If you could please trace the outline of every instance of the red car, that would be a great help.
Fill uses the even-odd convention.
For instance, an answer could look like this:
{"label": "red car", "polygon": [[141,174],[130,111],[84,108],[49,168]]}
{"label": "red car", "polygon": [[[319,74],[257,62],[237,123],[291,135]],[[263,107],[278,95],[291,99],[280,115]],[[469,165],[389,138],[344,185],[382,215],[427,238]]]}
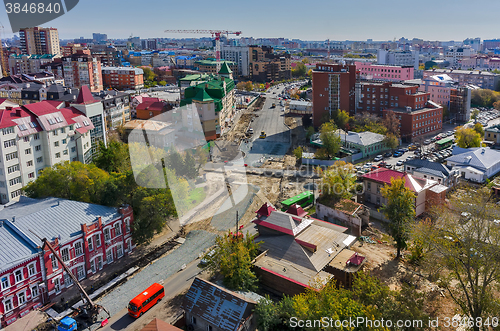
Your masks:
{"label": "red car", "polygon": [[438,136],[437,135],[436,140],[440,140],[443,138],[440,136]]}

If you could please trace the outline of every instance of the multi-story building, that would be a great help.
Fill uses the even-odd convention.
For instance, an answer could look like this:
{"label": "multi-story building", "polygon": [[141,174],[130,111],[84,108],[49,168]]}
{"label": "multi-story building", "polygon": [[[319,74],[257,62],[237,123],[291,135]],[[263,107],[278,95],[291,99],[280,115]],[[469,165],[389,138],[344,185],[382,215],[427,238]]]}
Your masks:
{"label": "multi-story building", "polygon": [[45,64],[40,66],[40,70],[48,72],[53,74],[57,78],[64,78],[64,72],[62,58],[56,58],[53,62]]}
{"label": "multi-story building", "polygon": [[91,121],[94,127],[90,130],[91,148],[91,159],[97,154],[98,150],[99,141],[101,141],[107,146],[107,139],[104,108],[100,100],[96,100],[93,96],[88,86],[84,84],[81,88],[76,101],[70,103],[70,106],[76,108],[87,116]]}
{"label": "multi-story building", "polygon": [[237,65],[239,76],[248,77],[249,75],[249,47],[245,46],[231,46],[223,45],[221,48],[221,57],[229,61],[236,63]]}
{"label": "multi-story building", "polygon": [[31,27],[33,28],[28,28],[20,29],[20,40],[22,53],[27,55],[36,54],[48,54],[61,55],[60,45],[59,41],[58,30],[55,28]]}
{"label": "multi-story building", "polygon": [[70,56],[80,50],[83,50],[84,48],[81,44],[77,43],[68,43],[67,45],[63,46],[61,46],[61,52],[63,57]]}
{"label": "multi-story building", "polygon": [[0,85],[0,98],[4,98],[16,103],[16,104],[21,105],[23,104],[22,97],[22,84],[4,83],[2,82]]}
{"label": "multi-story building", "polygon": [[272,46],[249,46],[249,75],[252,80],[257,81],[265,82],[286,80],[291,78],[291,58],[290,54],[285,52],[281,53],[274,53]]}
{"label": "multi-story building", "polygon": [[[132,141],[140,141],[143,139],[144,135],[148,137],[148,143],[152,146],[162,149],[167,149],[175,145],[175,135],[176,131],[173,127],[172,123],[161,121],[137,119],[127,122],[124,126],[127,141],[131,137]],[[140,135],[140,137],[133,137],[136,135]]]}
{"label": "multi-story building", "polygon": [[63,73],[66,86],[71,87],[79,88],[87,84],[92,92],[97,92],[103,89],[103,85],[101,69],[101,63],[99,58],[91,56],[90,50],[80,50],[76,53],[62,58],[63,68]]}
{"label": "multi-story building", "polygon": [[[186,106],[186,111],[182,112],[182,119],[185,123],[186,127],[192,126],[192,120],[190,111],[195,112],[196,111],[201,123],[203,131],[207,140],[214,140],[227,130],[235,114],[235,85],[232,76],[231,70],[225,62],[219,72],[219,77],[212,77],[202,83],[188,87],[184,91],[184,97],[181,101],[180,106]],[[192,103],[195,107],[189,107]]]}
{"label": "multi-story building", "polygon": [[[217,64],[216,60],[212,58],[207,59],[195,61],[194,65],[196,69],[202,72],[217,74]],[[222,68],[222,64],[227,64],[233,73],[237,73],[238,71],[238,67],[236,63],[231,61],[221,60],[221,66]]]}
{"label": "multi-story building", "polygon": [[102,67],[102,73],[103,83],[105,88],[111,88],[123,90],[135,90],[140,89],[144,87],[144,80],[143,76],[144,72],[141,68],[125,67]]}
{"label": "multi-story building", "polygon": [[498,86],[499,81],[500,83],[500,75],[488,71],[474,70],[465,70],[443,69],[434,69],[430,70],[425,70],[423,73],[423,79],[436,75],[446,74],[452,79],[457,82],[458,82],[459,86],[474,85],[484,89],[490,89],[495,90]]}
{"label": "multi-story building", "polygon": [[192,56],[176,56],[175,59],[176,66],[179,68],[190,69],[194,69],[195,63],[199,58],[199,57],[195,55],[190,55]]}
{"label": "multi-story building", "polygon": [[464,59],[469,58],[475,54],[476,54],[476,52],[473,48],[469,47],[461,47],[453,46],[448,49],[445,54],[445,58],[450,64],[451,68],[456,68],[460,67],[460,62]]}
{"label": "multi-story building", "polygon": [[463,41],[463,45],[471,47],[475,52],[477,52],[481,50],[481,39],[479,38],[468,38]]}
{"label": "multi-story building", "polygon": [[46,246],[41,249],[42,243],[36,235],[48,239],[56,252],[77,279],[82,280],[103,270],[112,263],[131,253],[135,247],[132,238],[133,211],[130,206],[115,208],[56,198],[49,198],[41,200],[22,197],[21,201],[4,208],[0,213],[1,223],[0,232],[3,257],[0,277],[2,284],[0,295],[0,309],[2,326],[6,326],[44,304],[56,299],[75,284],[56,258]]}
{"label": "multi-story building", "polygon": [[313,107],[313,125],[318,128],[323,122],[324,117],[328,114],[339,109],[347,111],[352,115],[356,111],[355,100],[356,94],[355,90],[356,78],[356,65],[330,64],[324,64],[318,63],[312,73]]}
{"label": "multi-story building", "polygon": [[409,51],[391,50],[379,49],[377,56],[377,63],[379,64],[403,66],[413,66],[416,71],[419,65],[419,52],[413,50]]}
{"label": "multi-story building", "polygon": [[495,49],[500,47],[500,39],[492,39],[490,40],[483,40],[483,50],[490,50]]}
{"label": "multi-story building", "polygon": [[410,80],[414,78],[414,70],[413,66],[401,66],[379,65],[370,63],[360,62],[355,62],[356,68],[360,73],[360,78],[364,79],[373,80],[395,81]]}
{"label": "multi-story building", "polygon": [[57,55],[47,54],[42,55],[11,55],[8,60],[9,65],[8,69],[11,75],[34,73],[41,71],[41,66],[52,62],[55,58],[59,57]]}
{"label": "multi-story building", "polygon": [[107,38],[107,34],[95,33],[93,33],[93,38],[94,42],[98,43],[107,41],[108,37]]}
{"label": "multi-story building", "polygon": [[122,125],[131,120],[130,103],[130,96],[129,94],[113,90],[105,90],[98,93],[93,94],[96,99],[102,101],[105,117],[105,128],[116,128]]}
{"label": "multi-story building", "polygon": [[450,90],[450,101],[448,109],[449,115],[450,117],[455,119],[456,122],[468,122],[470,119],[471,92],[471,88],[465,86],[463,87],[454,88]]}
{"label": "multi-story building", "polygon": [[116,67],[121,66],[120,55],[119,51],[113,46],[101,45],[92,45],[90,49],[92,56],[100,59],[101,65],[103,67]]}
{"label": "multi-story building", "polygon": [[89,118],[75,108],[64,108],[64,102],[56,101],[44,101],[34,104],[30,104],[15,108],[8,107],[4,110],[0,110],[0,128],[3,132],[0,136],[0,154],[3,160],[0,166],[1,171],[0,180],[0,202],[4,204],[19,197],[21,193],[21,188],[31,181],[35,180],[42,169],[63,161],[79,161],[83,163],[91,163],[91,141],[89,131],[94,128]]}

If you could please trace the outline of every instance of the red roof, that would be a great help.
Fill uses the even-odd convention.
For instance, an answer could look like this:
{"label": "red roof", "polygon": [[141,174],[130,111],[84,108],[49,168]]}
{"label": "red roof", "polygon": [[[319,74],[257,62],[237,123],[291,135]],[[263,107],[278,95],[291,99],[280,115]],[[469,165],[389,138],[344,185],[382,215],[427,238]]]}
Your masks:
{"label": "red roof", "polygon": [[346,264],[350,265],[349,264],[357,266],[361,265],[361,264],[365,259],[365,257],[360,255],[357,254],[359,253],[356,253],[352,255],[346,263]]}
{"label": "red roof", "polygon": [[297,204],[292,204],[288,209],[286,212],[287,213],[301,217],[303,217],[307,214],[301,206]]}
{"label": "red roof", "polygon": [[30,104],[23,105],[22,107],[39,116],[52,113],[55,111],[59,111],[60,110],[55,107],[58,106],[63,102],[57,101],[45,101],[47,100],[39,102]]}
{"label": "red roof", "polygon": [[261,225],[268,228],[293,236],[295,236],[292,229],[290,229],[274,224],[267,222],[264,220],[257,220],[259,219],[252,221],[257,225]]}
{"label": "red roof", "polygon": [[98,102],[100,102],[99,100],[95,100],[88,86],[89,85],[83,85],[80,90],[76,103],[81,104],[90,104]]}
{"label": "red roof", "polygon": [[144,102],[140,104],[136,107],[136,110],[143,110],[158,111],[162,111],[165,105],[164,102],[158,101],[156,102]]}
{"label": "red roof", "polygon": [[276,210],[271,205],[266,202],[267,203],[264,203],[256,213],[257,213],[259,217],[262,216],[268,216],[272,213],[271,212]]}
{"label": "red roof", "polygon": [[389,169],[382,167],[363,175],[363,178],[369,179],[375,181],[385,184],[391,184],[391,178],[398,178],[396,179],[405,178],[405,187],[409,189],[414,192],[416,191],[407,173]]}
{"label": "red roof", "polygon": [[[16,107],[18,108],[14,108],[11,110],[0,110],[0,129],[1,129],[18,125],[13,120],[22,118],[23,117],[31,117],[31,114],[27,112],[23,109],[20,107]],[[20,114],[18,116],[17,113],[19,110]]]}

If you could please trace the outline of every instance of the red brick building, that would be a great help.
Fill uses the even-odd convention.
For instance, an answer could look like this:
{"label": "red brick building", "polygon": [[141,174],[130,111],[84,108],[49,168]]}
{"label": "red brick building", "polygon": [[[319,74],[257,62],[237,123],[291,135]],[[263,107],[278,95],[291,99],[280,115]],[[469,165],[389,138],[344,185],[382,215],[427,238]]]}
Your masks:
{"label": "red brick building", "polygon": [[313,107],[313,125],[318,128],[322,123],[322,119],[325,114],[339,109],[347,111],[352,115],[355,113],[355,94],[356,76],[356,65],[326,64],[318,63],[312,73]]}
{"label": "red brick building", "polygon": [[100,59],[91,55],[90,50],[82,49],[84,50],[77,50],[74,54],[62,58],[64,80],[67,87],[79,88],[84,85],[88,85],[92,93],[93,92],[98,92],[103,89],[103,85]]}
{"label": "red brick building", "polygon": [[139,68],[125,67],[102,67],[102,76],[105,88],[115,88],[119,90],[131,90],[140,89],[144,87],[143,70]]}
{"label": "red brick building", "polygon": [[418,137],[426,136],[441,130],[442,124],[443,108],[430,100],[430,93],[427,93],[418,91],[418,85],[386,82],[384,83],[372,82],[362,82],[357,84],[358,96],[357,112],[368,112],[383,116],[390,110],[395,112],[397,117],[400,121],[400,130],[401,138],[405,141],[411,141]]}

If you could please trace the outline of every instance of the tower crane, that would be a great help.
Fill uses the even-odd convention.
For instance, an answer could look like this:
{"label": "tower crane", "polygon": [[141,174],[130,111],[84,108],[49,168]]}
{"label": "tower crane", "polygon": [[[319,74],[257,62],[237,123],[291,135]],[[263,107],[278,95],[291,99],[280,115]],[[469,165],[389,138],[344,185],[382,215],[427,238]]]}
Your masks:
{"label": "tower crane", "polygon": [[225,35],[234,34],[238,36],[243,32],[239,31],[217,30],[166,30],[163,32],[168,33],[182,33],[189,34],[187,33],[200,34],[211,34],[215,39],[216,43],[215,47],[216,53],[216,64],[217,72],[219,72],[221,67],[220,58],[220,39],[221,35]]}
{"label": "tower crane", "polygon": [[[8,65],[8,59],[7,62],[4,58],[3,46],[3,42],[1,36],[0,37],[0,61],[2,73],[3,77],[6,77],[8,74],[6,68]],[[0,21],[0,35],[3,34],[4,28],[3,24]]]}

